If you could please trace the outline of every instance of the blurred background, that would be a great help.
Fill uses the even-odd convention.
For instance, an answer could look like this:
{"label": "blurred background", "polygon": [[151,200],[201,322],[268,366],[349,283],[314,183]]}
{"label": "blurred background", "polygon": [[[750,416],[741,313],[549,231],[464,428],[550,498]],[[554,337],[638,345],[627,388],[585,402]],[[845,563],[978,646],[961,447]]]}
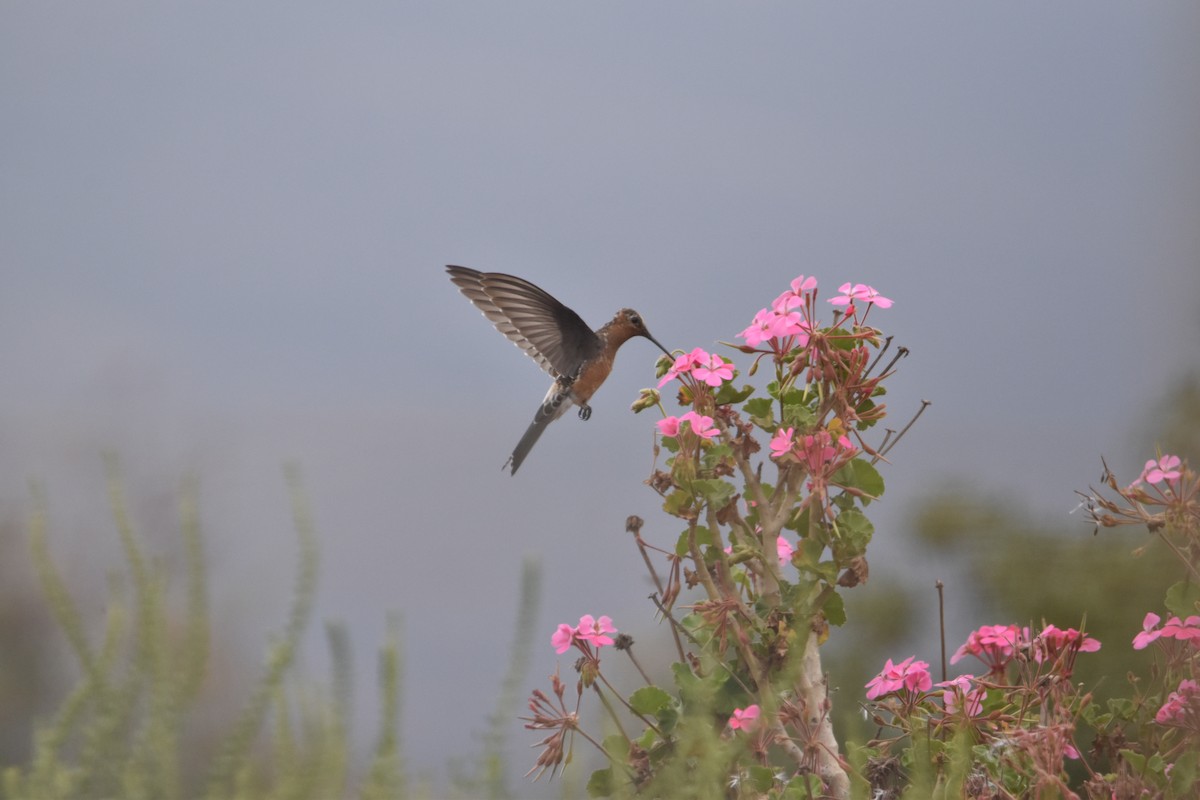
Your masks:
{"label": "blurred background", "polygon": [[[0,7],[0,584],[4,597],[0,753],[6,764],[28,757],[32,721],[52,712],[78,673],[40,599],[25,548],[30,479],[46,489],[52,550],[91,623],[100,624],[107,575],[123,563],[106,499],[102,454],[117,453],[138,534],[168,565],[177,557],[179,484],[197,475],[216,635],[205,713],[217,733],[245,699],[289,601],[297,555],[281,464],[299,463],[322,541],[317,616],[347,623],[359,676],[356,715],[365,747],[374,728],[374,657],[389,610],[400,613],[405,662],[402,743],[410,773],[444,786],[453,760],[477,753],[509,659],[523,561],[539,559],[543,584],[525,688],[544,684],[556,661],[548,639],[557,623],[604,613],[650,648],[658,631],[639,557],[622,525],[630,513],[646,518],[645,537],[668,547],[680,532],[642,481],[652,470],[652,419],[627,411],[639,388],[652,384],[656,348],[639,339],[626,346],[586,425],[569,416],[551,428],[515,478],[499,471],[549,382],[457,293],[442,270],[450,262],[533,280],[598,327],[620,306],[635,306],[667,347],[719,349],[800,273],[817,276],[827,298],[842,281],[868,282],[896,303],[871,319],[911,352],[890,387],[891,427],[901,427],[924,399],[933,403],[885,467],[870,583],[850,601],[851,624],[830,655],[847,659],[839,702],[851,710],[884,656],[938,658],[932,582],[946,582],[952,649],[977,625],[1049,616],[1049,588],[1088,584],[1110,599],[1142,532],[1090,534],[1072,492],[1099,481],[1102,454],[1126,484],[1159,446],[1195,447],[1200,325],[1200,6],[1103,2],[960,4],[505,3],[9,3]],[[298,670],[318,680],[329,666],[323,638],[314,627]],[[1099,615],[1132,637],[1148,607],[1131,604]],[[511,721],[511,755],[523,773],[534,738]],[[854,630],[856,611],[891,610],[891,619]],[[1067,601],[1047,621],[1072,627],[1083,613]],[[1010,560],[1056,565],[1048,577]]]}

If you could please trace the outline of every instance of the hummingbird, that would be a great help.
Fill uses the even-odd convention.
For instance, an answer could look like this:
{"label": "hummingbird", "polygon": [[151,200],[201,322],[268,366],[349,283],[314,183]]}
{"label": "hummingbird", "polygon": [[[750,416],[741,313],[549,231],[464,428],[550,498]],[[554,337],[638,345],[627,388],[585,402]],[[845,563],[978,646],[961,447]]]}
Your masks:
{"label": "hummingbird", "polygon": [[561,417],[571,405],[578,406],[581,420],[590,419],[592,409],[587,403],[611,372],[617,350],[632,337],[639,336],[649,339],[670,357],[670,352],[650,334],[640,314],[629,307],[619,310],[611,320],[594,332],[574,311],[534,284],[507,274],[483,272],[460,266],[447,265],[446,269],[452,281],[495,327],[534,360],[554,381],[536,412],[533,420],[503,466],[514,475],[549,423]]}

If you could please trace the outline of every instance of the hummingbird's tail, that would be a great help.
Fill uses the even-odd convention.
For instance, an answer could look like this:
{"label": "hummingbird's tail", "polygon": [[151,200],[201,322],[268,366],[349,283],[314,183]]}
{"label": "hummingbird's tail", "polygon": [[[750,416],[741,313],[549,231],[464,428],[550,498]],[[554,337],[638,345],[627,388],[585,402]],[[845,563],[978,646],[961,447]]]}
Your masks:
{"label": "hummingbird's tail", "polygon": [[550,423],[562,416],[570,405],[568,393],[557,384],[551,389],[535,414],[534,419],[518,442],[509,458],[501,468],[506,469],[511,466],[511,474],[514,475],[545,429]]}

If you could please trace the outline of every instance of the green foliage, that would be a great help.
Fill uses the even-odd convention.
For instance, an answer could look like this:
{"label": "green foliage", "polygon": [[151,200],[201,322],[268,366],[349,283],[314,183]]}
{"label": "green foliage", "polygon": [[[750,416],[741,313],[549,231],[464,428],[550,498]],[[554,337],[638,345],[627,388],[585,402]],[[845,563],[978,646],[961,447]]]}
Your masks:
{"label": "green foliage", "polygon": [[[47,501],[40,487],[33,487],[33,510],[29,522],[29,543],[33,564],[50,608],[80,666],[82,677],[53,718],[38,726],[29,763],[5,769],[0,786],[0,797],[16,799],[106,797],[167,799],[206,795],[216,798],[333,798],[347,794],[350,669],[348,640],[343,628],[331,626],[327,632],[334,665],[332,691],[303,686],[289,676],[301,636],[308,625],[316,586],[317,542],[297,470],[287,469],[299,555],[299,569],[287,626],[270,648],[263,673],[208,771],[205,788],[193,784],[183,769],[189,746],[183,734],[207,673],[210,633],[202,542],[194,478],[183,482],[180,505],[180,532],[185,558],[182,619],[170,613],[168,572],[147,556],[129,516],[116,461],[109,457],[107,467],[110,507],[124,555],[125,572],[110,580],[106,622],[97,642],[89,637],[77,604],[49,554]],[[368,798],[398,798],[408,796],[396,735],[401,681],[398,636],[394,628],[382,651],[380,681],[385,710],[374,762],[360,793]]]}

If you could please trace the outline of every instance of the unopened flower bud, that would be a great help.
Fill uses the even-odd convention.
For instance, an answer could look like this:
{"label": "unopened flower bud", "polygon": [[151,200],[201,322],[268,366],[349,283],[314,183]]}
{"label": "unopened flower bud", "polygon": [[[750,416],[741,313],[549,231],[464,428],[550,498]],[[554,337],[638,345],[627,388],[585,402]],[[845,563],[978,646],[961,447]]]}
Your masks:
{"label": "unopened flower bud", "polygon": [[657,407],[660,403],[660,393],[656,389],[648,388],[644,388],[640,390],[638,398],[631,404],[631,409],[634,413],[638,413],[648,408]]}

